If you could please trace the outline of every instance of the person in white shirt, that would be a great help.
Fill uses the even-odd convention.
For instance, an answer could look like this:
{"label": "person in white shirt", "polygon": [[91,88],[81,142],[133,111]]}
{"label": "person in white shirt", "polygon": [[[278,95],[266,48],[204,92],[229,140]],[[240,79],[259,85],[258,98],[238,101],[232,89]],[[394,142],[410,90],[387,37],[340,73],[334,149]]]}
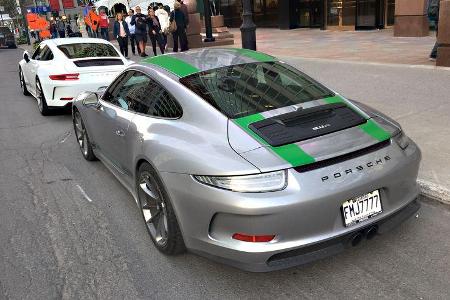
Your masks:
{"label": "person in white shirt", "polygon": [[135,50],[137,47],[138,54],[140,54],[140,49],[137,45],[137,43],[135,37],[135,25],[131,25],[132,16],[134,15],[134,10],[132,9],[130,9],[128,13],[128,15],[125,19],[126,24],[127,23],[130,34],[129,38],[131,46],[131,50],[134,56],[135,55],[136,55]]}
{"label": "person in white shirt", "polygon": [[167,47],[167,33],[169,26],[169,16],[167,12],[164,8],[162,3],[158,3],[158,8],[155,12],[156,17],[158,18],[160,23],[162,35],[163,37],[165,48]]}

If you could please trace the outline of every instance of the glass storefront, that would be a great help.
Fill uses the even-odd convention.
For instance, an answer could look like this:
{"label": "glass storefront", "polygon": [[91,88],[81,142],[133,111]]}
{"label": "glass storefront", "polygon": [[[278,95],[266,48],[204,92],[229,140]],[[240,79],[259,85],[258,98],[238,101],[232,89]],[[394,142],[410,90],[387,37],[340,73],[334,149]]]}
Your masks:
{"label": "glass storefront", "polygon": [[[395,0],[252,0],[254,21],[258,27],[278,27],[286,29],[307,27],[314,28],[323,27],[347,29],[351,30],[383,28],[394,24],[395,6]],[[241,16],[242,12],[242,0],[216,0],[220,2],[221,13],[225,16],[225,25],[229,27],[239,27],[242,22]],[[284,24],[282,27],[278,16],[289,20],[283,20]]]}
{"label": "glass storefront", "polygon": [[[253,8],[253,17],[255,24],[259,27],[278,27],[278,0],[252,0]],[[220,0],[220,6],[222,14],[224,15],[225,25],[229,27],[239,27],[242,23],[241,15],[242,13],[242,0]]]}

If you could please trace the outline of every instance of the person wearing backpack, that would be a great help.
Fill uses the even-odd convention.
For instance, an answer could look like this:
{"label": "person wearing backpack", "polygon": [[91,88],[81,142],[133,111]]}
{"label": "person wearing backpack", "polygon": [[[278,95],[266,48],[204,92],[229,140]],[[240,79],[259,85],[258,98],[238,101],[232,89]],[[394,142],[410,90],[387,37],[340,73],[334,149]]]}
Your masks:
{"label": "person wearing backpack", "polygon": [[140,56],[145,57],[149,56],[145,53],[145,47],[147,40],[147,19],[145,15],[141,13],[141,9],[140,6],[136,6],[135,11],[136,9],[136,14],[132,16],[132,19],[130,23],[131,25],[135,25],[135,38],[137,43],[140,50]]}
{"label": "person wearing backpack", "polygon": [[[428,7],[427,11],[429,20],[434,21],[435,25],[436,33],[436,39],[438,34],[439,16],[440,0],[429,0],[428,3]],[[430,54],[430,59],[431,61],[435,61],[437,57],[437,52],[439,45],[437,41],[436,41],[434,46]]]}

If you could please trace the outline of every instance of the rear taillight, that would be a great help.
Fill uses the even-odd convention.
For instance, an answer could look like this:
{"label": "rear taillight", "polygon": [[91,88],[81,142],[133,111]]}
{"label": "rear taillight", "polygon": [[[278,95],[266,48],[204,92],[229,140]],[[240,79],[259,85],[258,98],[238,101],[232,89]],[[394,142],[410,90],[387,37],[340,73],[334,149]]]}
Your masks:
{"label": "rear taillight", "polygon": [[234,239],[246,242],[269,242],[273,240],[275,236],[276,235],[249,235],[241,233],[236,233],[231,237]]}
{"label": "rear taillight", "polygon": [[52,80],[63,80],[61,81],[68,80],[78,80],[79,73],[75,73],[71,74],[65,74],[51,75],[48,77]]}

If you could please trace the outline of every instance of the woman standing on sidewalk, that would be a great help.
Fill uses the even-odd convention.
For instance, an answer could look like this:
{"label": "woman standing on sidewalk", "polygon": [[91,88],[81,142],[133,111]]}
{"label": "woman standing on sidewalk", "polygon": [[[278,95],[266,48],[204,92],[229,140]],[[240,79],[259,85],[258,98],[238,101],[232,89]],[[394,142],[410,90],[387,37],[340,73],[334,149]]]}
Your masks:
{"label": "woman standing on sidewalk", "polygon": [[117,39],[120,49],[121,53],[128,59],[128,36],[130,36],[130,34],[127,23],[123,20],[123,16],[121,12],[116,15],[116,20],[114,24],[114,28],[113,29],[114,35]]}
{"label": "woman standing on sidewalk", "polygon": [[160,23],[158,17],[155,16],[155,14],[154,10],[150,8],[148,11],[148,25],[149,29],[148,33],[152,44],[154,56],[157,56],[156,45],[156,43],[158,43],[161,53],[164,54],[165,45],[164,44],[163,38],[161,34],[161,28]]}

